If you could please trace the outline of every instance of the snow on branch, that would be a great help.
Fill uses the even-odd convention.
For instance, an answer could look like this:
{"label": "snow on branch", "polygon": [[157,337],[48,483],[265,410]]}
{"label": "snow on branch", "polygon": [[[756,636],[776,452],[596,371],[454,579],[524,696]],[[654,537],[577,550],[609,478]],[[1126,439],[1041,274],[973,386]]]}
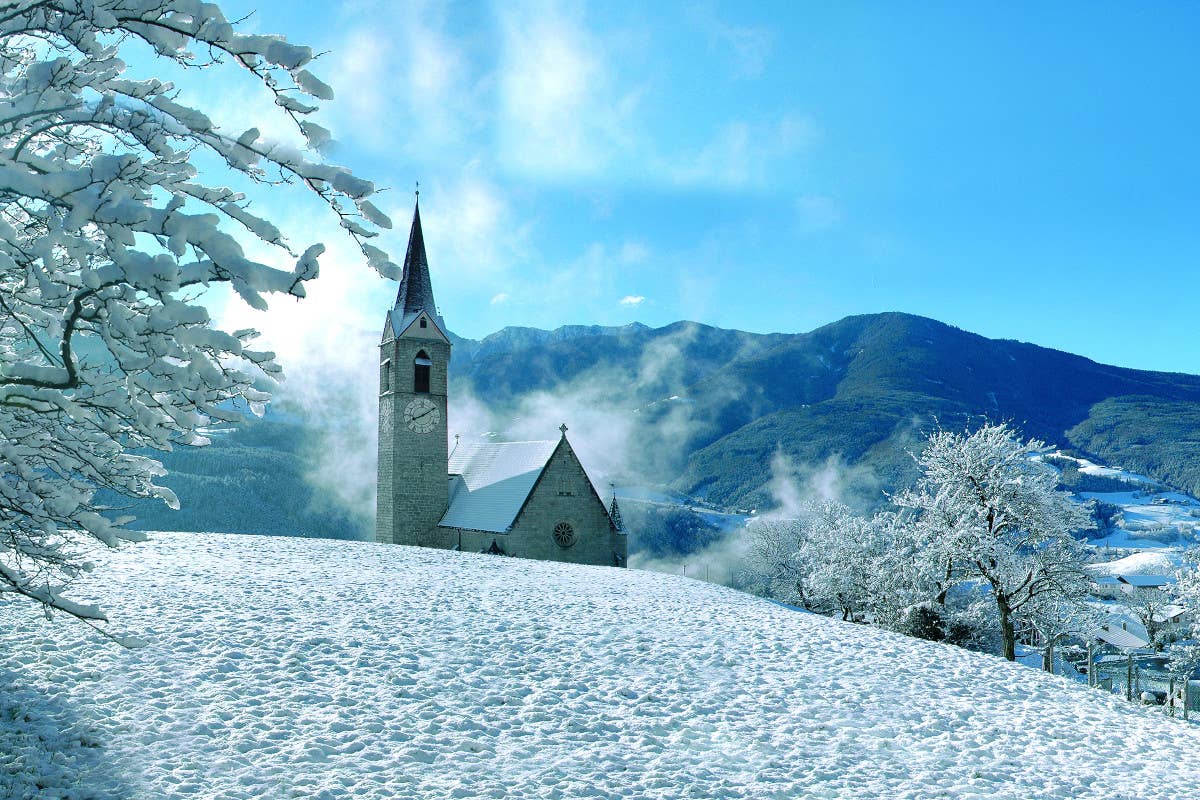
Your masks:
{"label": "snow on branch", "polygon": [[[311,244],[294,253],[278,226],[249,209],[250,198],[221,184],[236,176],[265,192],[293,183],[319,197],[362,252],[365,265],[391,277],[398,270],[387,254],[366,242],[391,223],[370,201],[375,186],[319,156],[330,134],[310,118],[334,91],[309,70],[315,53],[280,36],[242,34],[214,3],[197,0],[20,0],[0,6],[0,589],[96,624],[105,620],[101,610],[62,597],[63,581],[83,569],[73,542],[92,540],[111,546],[142,537],[116,523],[95,498],[100,488],[131,497],[155,497],[177,507],[173,492],[154,481],[164,473],[159,462],[136,452],[202,444],[204,426],[236,417],[238,403],[259,410],[280,370],[271,353],[250,349],[253,331],[219,332],[194,297],[196,289],[224,283],[254,308],[266,308],[269,294],[305,296],[304,282],[317,278],[323,245]],[[185,86],[134,73],[121,54],[140,43],[189,72],[222,63],[269,90],[273,99],[261,111],[288,117],[309,144],[308,151],[262,141],[258,130],[221,131],[203,110],[188,104]],[[244,238],[258,239],[292,256],[293,268],[281,271],[246,255]]]}

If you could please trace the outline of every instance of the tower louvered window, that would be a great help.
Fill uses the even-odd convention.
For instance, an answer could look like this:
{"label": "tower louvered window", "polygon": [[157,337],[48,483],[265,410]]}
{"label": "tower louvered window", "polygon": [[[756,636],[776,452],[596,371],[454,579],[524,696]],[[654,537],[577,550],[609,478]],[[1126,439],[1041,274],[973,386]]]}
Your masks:
{"label": "tower louvered window", "polygon": [[430,374],[432,362],[424,350],[419,351],[414,361],[414,392],[419,393],[430,393]]}

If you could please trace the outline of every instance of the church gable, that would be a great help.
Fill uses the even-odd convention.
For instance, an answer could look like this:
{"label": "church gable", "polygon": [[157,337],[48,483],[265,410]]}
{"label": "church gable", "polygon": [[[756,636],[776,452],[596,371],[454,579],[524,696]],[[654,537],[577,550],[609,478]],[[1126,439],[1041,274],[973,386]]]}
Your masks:
{"label": "church gable", "polygon": [[507,553],[524,557],[578,563],[609,565],[622,562],[625,556],[624,538],[614,528],[606,507],[565,436],[559,443],[531,491],[513,526],[507,541]]}
{"label": "church gable", "polygon": [[593,506],[588,511],[597,511],[608,520],[608,511],[581,462],[564,435],[559,441],[531,490],[525,504],[521,510],[522,515],[536,496],[553,496],[561,498],[574,498],[570,501],[581,508],[585,505]]}
{"label": "church gable", "polygon": [[449,339],[442,330],[434,316],[424,311],[407,313],[397,319],[388,314],[392,322],[396,338],[417,338],[437,340],[449,344]]}

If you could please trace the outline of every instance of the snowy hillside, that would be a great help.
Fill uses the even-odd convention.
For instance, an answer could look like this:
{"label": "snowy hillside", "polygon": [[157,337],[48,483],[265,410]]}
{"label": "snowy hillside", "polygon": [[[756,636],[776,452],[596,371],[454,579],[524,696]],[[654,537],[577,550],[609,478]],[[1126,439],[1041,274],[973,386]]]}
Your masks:
{"label": "snowy hillside", "polygon": [[1090,565],[1089,569],[1093,574],[1114,576],[1129,575],[1174,575],[1181,565],[1182,557],[1179,552],[1167,550],[1148,550],[1136,552],[1122,558],[1107,562]]}
{"label": "snowy hillside", "polygon": [[92,580],[110,579],[105,600],[127,629],[145,634],[150,646],[129,652],[101,642],[76,623],[45,623],[27,608],[6,603],[0,612],[0,796],[19,798],[198,798],[605,797],[1072,798],[1086,796],[1176,798],[1194,783],[1200,751],[1200,730],[1063,680],[995,659],[794,611],[723,588],[672,576],[368,544],[283,538],[172,534],[117,554]]}

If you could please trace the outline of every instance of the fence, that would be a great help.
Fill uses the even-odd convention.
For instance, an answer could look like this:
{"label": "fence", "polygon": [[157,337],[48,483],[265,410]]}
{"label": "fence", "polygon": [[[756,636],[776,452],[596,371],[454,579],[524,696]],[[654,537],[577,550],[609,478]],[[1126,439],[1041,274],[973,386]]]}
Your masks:
{"label": "fence", "polygon": [[1194,680],[1185,681],[1166,672],[1154,665],[1149,665],[1135,658],[1106,658],[1093,664],[1094,684],[1109,691],[1119,692],[1127,698],[1136,701],[1146,692],[1154,693],[1156,703],[1163,703],[1165,712],[1175,716],[1181,716],[1186,719],[1195,716],[1200,719],[1200,681]]}

